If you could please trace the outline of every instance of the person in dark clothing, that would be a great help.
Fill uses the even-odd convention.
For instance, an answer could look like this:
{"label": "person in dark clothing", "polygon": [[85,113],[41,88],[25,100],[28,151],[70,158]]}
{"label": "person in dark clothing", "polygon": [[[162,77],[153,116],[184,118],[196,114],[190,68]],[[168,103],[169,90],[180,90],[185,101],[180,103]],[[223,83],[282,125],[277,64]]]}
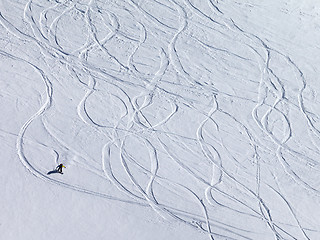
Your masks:
{"label": "person in dark clothing", "polygon": [[56,168],[56,169],[59,173],[64,174],[62,172],[62,168],[66,168],[63,164],[59,164]]}

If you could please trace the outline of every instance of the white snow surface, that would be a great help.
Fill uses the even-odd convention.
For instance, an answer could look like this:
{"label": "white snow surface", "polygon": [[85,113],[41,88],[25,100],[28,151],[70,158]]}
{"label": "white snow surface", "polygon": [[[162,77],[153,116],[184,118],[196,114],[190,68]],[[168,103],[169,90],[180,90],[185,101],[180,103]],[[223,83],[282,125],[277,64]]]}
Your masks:
{"label": "white snow surface", "polygon": [[[320,239],[320,97],[320,56],[320,5],[319,1],[278,0],[64,0],[0,0],[0,148],[1,158],[0,239],[67,240],[109,239],[126,240],[221,240]],[[63,174],[55,173],[47,175],[60,163],[64,164]]]}

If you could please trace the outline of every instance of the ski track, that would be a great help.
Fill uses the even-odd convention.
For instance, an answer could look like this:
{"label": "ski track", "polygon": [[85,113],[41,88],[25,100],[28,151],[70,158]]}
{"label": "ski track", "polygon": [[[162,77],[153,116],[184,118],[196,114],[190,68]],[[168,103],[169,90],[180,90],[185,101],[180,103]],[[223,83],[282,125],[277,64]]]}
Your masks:
{"label": "ski track", "polygon": [[[100,1],[96,0],[80,1],[48,1],[30,0],[20,4],[23,9],[23,16],[13,16],[6,10],[11,8],[0,2],[0,24],[8,33],[7,38],[26,43],[28,55],[4,49],[0,51],[1,59],[9,59],[30,67],[43,79],[45,93],[40,108],[22,126],[17,136],[16,149],[21,162],[30,173],[41,180],[97,197],[153,208],[156,215],[168,221],[180,222],[199,230],[199,238],[216,239],[312,239],[312,232],[320,233],[320,227],[305,219],[312,218],[312,214],[298,205],[296,191],[308,196],[304,204],[320,199],[320,189],[313,179],[319,171],[320,130],[315,119],[319,117],[306,99],[311,84],[301,68],[291,55],[257,33],[243,29],[237,15],[230,15],[230,9],[236,10],[232,3],[209,0],[201,2],[193,0],[152,1],[161,9],[167,12],[167,19],[174,19],[170,25],[156,12],[147,7],[148,1]],[[48,158],[48,166],[56,165],[62,157],[68,156],[65,164],[83,169],[96,176],[106,185],[113,185],[122,195],[96,191],[70,180],[66,182],[53,176],[45,174],[37,158],[28,157],[26,149],[37,152],[37,148],[29,128],[40,121],[46,134],[51,141],[52,147],[44,140],[43,145],[54,154],[54,158]],[[65,91],[72,96],[72,108],[66,103],[66,111],[61,114],[70,119],[65,124],[70,128],[74,128],[70,122],[77,123],[78,132],[63,133],[57,127],[51,111],[60,109],[58,96]],[[252,84],[242,80],[231,88],[224,78],[235,80],[239,74],[247,74]],[[70,26],[67,20],[76,21],[83,32],[74,32],[74,39],[67,39],[76,27]],[[312,139],[309,146],[303,145],[304,136],[299,140],[301,132],[307,131]],[[85,153],[90,147],[95,140],[100,148],[93,153]],[[25,27],[17,26],[13,19],[21,17]],[[91,134],[77,138],[81,127]],[[226,42],[248,49],[245,54]],[[196,59],[193,51],[201,52],[204,59]],[[279,68],[284,68],[288,75],[285,80]],[[305,124],[297,129],[296,118]],[[238,73],[246,66],[251,72]],[[281,201],[279,206],[272,201],[272,197]],[[279,212],[286,211],[290,215],[282,216]],[[59,71],[51,71],[54,65]],[[299,87],[291,87],[290,82]],[[107,95],[111,100],[107,104]],[[291,183],[285,187],[285,182]]]}

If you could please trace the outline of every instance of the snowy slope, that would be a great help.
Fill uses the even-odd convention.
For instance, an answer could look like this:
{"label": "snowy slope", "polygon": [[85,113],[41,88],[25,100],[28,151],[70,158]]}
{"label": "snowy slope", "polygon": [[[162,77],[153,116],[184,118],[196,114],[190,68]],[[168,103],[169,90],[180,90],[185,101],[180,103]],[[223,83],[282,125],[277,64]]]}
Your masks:
{"label": "snowy slope", "polygon": [[[1,172],[0,225],[1,239],[79,239],[157,240],[248,239],[320,239],[320,162],[319,73],[320,5],[317,1],[251,0],[236,1],[214,0],[73,0],[0,0],[0,132]],[[65,163],[64,174],[46,174],[60,163]]]}

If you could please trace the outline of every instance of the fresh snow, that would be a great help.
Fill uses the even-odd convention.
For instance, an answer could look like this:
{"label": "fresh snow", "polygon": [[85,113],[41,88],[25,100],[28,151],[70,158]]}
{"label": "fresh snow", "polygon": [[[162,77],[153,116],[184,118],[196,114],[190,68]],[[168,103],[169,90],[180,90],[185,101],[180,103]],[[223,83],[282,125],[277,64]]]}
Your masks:
{"label": "fresh snow", "polygon": [[[318,92],[320,88],[320,47],[320,5],[317,1],[251,0],[108,0],[0,0],[0,146],[1,158],[0,239],[67,240],[108,239],[129,240],[221,240],[320,239],[320,104]],[[64,174],[55,173],[48,175],[60,162],[65,165]]]}

